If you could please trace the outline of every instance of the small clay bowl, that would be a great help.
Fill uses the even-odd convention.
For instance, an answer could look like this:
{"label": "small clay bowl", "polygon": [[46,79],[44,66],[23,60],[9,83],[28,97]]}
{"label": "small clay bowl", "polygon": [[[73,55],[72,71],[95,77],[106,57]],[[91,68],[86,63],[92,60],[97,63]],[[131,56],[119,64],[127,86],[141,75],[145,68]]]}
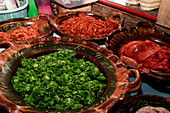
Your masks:
{"label": "small clay bowl", "polygon": [[[120,59],[109,50],[89,41],[84,41],[78,38],[62,37],[58,38],[49,36],[50,37],[45,37],[40,40],[35,40],[30,44],[13,44],[9,43],[10,47],[1,52],[0,57],[0,98],[2,105],[6,107],[6,109],[10,109],[12,113],[13,111],[20,112],[28,113],[33,112],[37,113],[42,112],[58,112],[73,113],[77,112],[82,113],[104,113],[108,111],[112,106],[120,100],[123,100],[127,92],[131,92],[135,91],[139,89],[141,84],[140,74],[137,68],[130,67],[126,67],[123,63],[118,60]],[[51,110],[43,108],[36,108],[30,105],[20,98],[18,94],[14,90],[11,84],[11,78],[15,73],[17,69],[20,65],[22,58],[35,58],[39,56],[47,54],[61,50],[61,49],[65,49],[72,50],[77,53],[77,54],[81,59],[84,55],[86,60],[90,61],[96,65],[97,65],[107,80],[106,82],[107,86],[103,94],[95,101],[91,104],[82,108],[67,111],[63,111]],[[130,83],[129,77],[133,76],[136,79]],[[2,44],[6,44],[9,42],[5,42]]]}
{"label": "small clay bowl", "polygon": [[[53,26],[52,26],[48,23],[47,16],[49,15],[42,14],[38,14],[36,17],[32,18],[27,17],[21,18],[16,18],[3,21],[0,22],[0,32],[4,32],[8,34],[10,34],[15,30],[22,26],[25,27],[27,27],[34,23],[35,25],[36,23],[38,27],[38,31],[40,35],[40,36],[34,38],[41,38],[43,37],[52,35],[53,30]],[[0,36],[0,41],[8,40],[18,44],[28,43],[28,40],[30,44],[32,39],[24,40],[19,40],[15,41],[1,37]]]}
{"label": "small clay bowl", "polygon": [[133,113],[137,112],[140,108],[148,106],[157,107],[162,107],[170,111],[170,99],[168,98],[163,97],[155,95],[146,95],[148,94],[142,95],[142,94],[140,95],[136,95],[129,97],[122,101],[119,101],[119,102],[115,104],[115,106],[111,108],[108,112],[109,113]]}
{"label": "small clay bowl", "polygon": [[[57,34],[59,34],[61,36],[78,37],[73,35],[74,34],[69,34],[61,30],[60,26],[58,25],[61,25],[63,21],[69,21],[70,18],[77,17],[80,15],[78,14],[84,14],[88,17],[92,17],[96,19],[102,19],[100,20],[105,21],[110,20],[115,22],[115,24],[114,29],[110,32],[117,30],[121,28],[122,24],[124,19],[122,14],[117,12],[118,13],[115,13],[109,16],[99,14],[92,12],[78,11],[74,11],[76,12],[69,12],[58,14],[58,15],[54,17],[54,19],[49,22],[55,27]],[[93,41],[97,43],[101,43],[101,44],[105,42],[107,36],[103,37],[97,38],[92,37],[90,38],[79,37],[82,38],[84,40],[89,41]]]}
{"label": "small clay bowl", "polygon": [[[161,31],[156,30],[155,25],[152,23],[141,21],[140,21],[134,26],[136,27],[127,28],[123,28],[119,30],[112,32],[105,42],[107,49],[112,50],[113,53],[116,54],[119,58],[119,51],[122,46],[132,41],[144,41],[148,39],[156,43],[157,45],[161,46],[165,46],[169,48],[170,48],[170,35]],[[170,73],[162,72],[158,72],[158,70],[149,69],[149,72],[142,72],[142,74],[146,74],[148,76],[153,77],[157,79],[164,80],[170,80]]]}

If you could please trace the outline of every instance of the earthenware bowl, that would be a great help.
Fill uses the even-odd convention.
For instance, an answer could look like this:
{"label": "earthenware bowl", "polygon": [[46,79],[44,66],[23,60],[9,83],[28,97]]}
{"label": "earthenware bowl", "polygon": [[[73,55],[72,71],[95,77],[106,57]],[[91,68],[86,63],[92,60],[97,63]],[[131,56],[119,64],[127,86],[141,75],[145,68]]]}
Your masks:
{"label": "earthenware bowl", "polygon": [[[124,19],[122,14],[117,12],[118,13],[115,13],[109,16],[105,15],[98,14],[93,12],[77,11],[73,12],[69,12],[58,14],[58,15],[54,17],[53,22],[51,19],[50,23],[55,27],[57,33],[61,36],[77,37],[72,34],[69,34],[65,32],[62,30],[61,30],[60,26],[62,23],[62,22],[67,20],[68,22],[70,18],[77,17],[80,15],[78,14],[84,14],[88,17],[92,17],[96,19],[102,19],[100,20],[105,21],[110,20],[115,22],[115,25],[113,30],[112,31],[122,28],[121,27]],[[97,38],[92,37],[90,38],[79,37],[82,38],[84,40],[89,41],[93,41],[98,43],[102,43],[102,42],[104,43],[107,36],[103,37]]]}
{"label": "earthenware bowl", "polygon": [[[165,46],[169,48],[170,48],[170,35],[161,31],[159,31],[156,29],[154,24],[152,23],[141,21],[140,21],[134,26],[136,27],[127,28],[123,28],[119,30],[112,32],[105,42],[107,49],[111,50],[113,53],[119,57],[119,51],[122,46],[132,41],[144,41],[148,39],[156,43],[157,45],[161,46]],[[151,69],[147,72],[142,72],[142,74],[146,74],[148,76],[156,78],[162,80],[170,80],[170,73],[163,72],[159,72],[156,70]]]}
{"label": "earthenware bowl", "polygon": [[[8,34],[10,34],[15,30],[22,26],[23,27],[27,27],[34,23],[35,25],[36,23],[38,27],[38,31],[40,35],[40,36],[34,38],[41,38],[47,36],[52,35],[53,30],[53,26],[51,26],[48,22],[47,17],[46,19],[47,15],[43,14],[45,15],[38,14],[36,17],[32,18],[26,17],[20,18],[16,18],[3,21],[0,22],[0,32],[4,32]],[[20,43],[24,43],[28,41],[28,40],[32,40],[32,39],[17,41],[13,41],[9,39],[6,39],[2,37],[0,37],[0,41],[8,40],[18,44]]]}
{"label": "earthenware bowl", "polygon": [[115,106],[110,109],[108,113],[133,113],[137,112],[140,108],[148,106],[157,107],[162,107],[170,111],[170,99],[168,98],[163,97],[155,95],[145,95],[147,94],[143,95],[142,94],[140,95],[136,95],[129,97],[122,101],[119,101],[119,102],[115,104]]}
{"label": "earthenware bowl", "polygon": [[[15,73],[17,69],[21,62],[22,58],[32,58],[43,55],[58,51],[62,49],[66,49],[75,51],[79,56],[85,56],[85,59],[90,61],[98,66],[98,67],[107,79],[107,87],[103,94],[95,101],[91,104],[82,108],[72,110],[68,111],[60,111],[61,112],[74,113],[74,112],[91,113],[106,113],[118,100],[123,100],[127,92],[132,92],[139,89],[141,84],[140,74],[137,68],[130,67],[126,67],[123,63],[119,61],[119,58],[110,51],[92,42],[88,42],[78,38],[62,37],[58,38],[49,36],[50,37],[39,38],[41,39],[32,41],[32,44],[19,44],[4,42],[0,44],[10,46],[0,53],[0,99],[1,104],[5,106],[5,108],[10,110],[12,112],[14,111],[27,113],[30,112],[59,112],[59,111],[55,111],[46,109],[42,109],[36,108],[23,101],[15,92],[11,85],[11,78]],[[130,83],[129,77],[133,76],[136,79]]]}

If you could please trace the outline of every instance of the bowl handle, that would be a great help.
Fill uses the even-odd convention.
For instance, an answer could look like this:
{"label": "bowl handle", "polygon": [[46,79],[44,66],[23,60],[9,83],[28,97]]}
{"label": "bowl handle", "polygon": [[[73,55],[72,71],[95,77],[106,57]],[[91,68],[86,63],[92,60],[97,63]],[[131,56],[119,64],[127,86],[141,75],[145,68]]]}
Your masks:
{"label": "bowl handle", "polygon": [[13,46],[15,45],[11,42],[7,40],[2,40],[4,41],[0,41],[0,48],[6,48],[6,49],[10,47],[11,48],[15,47]]}
{"label": "bowl handle", "polygon": [[135,78],[134,81],[133,81],[128,84],[127,91],[127,92],[131,93],[129,92],[133,92],[139,89],[141,85],[141,77],[140,73],[138,69],[134,67],[128,67],[129,69],[128,68],[128,73],[129,77],[133,77],[132,76]]}
{"label": "bowl handle", "polygon": [[138,21],[135,26],[136,27],[142,27],[149,28],[154,31],[155,31],[155,27],[154,23],[143,21]]}
{"label": "bowl handle", "polygon": [[1,112],[7,113],[11,113],[11,111],[12,111],[10,107],[8,107],[5,103],[1,102],[0,104],[0,108]]}
{"label": "bowl handle", "polygon": [[114,14],[109,17],[110,18],[114,21],[115,19],[113,18],[119,17],[119,29],[120,29],[123,23],[124,19],[123,15],[121,14],[123,13],[118,13],[118,12]]}
{"label": "bowl handle", "polygon": [[59,26],[57,25],[57,21],[58,21],[57,17],[51,16],[49,16],[48,19],[51,25],[57,30],[59,30]]}
{"label": "bowl handle", "polygon": [[[127,92],[133,92],[139,89],[141,85],[141,78],[140,71],[135,67],[129,66],[124,68],[128,69],[127,70],[127,74],[130,80],[131,75],[132,76],[136,79],[133,81],[128,83],[127,86]],[[125,66],[120,60],[119,62],[119,58],[115,55],[110,55],[109,58],[111,60],[115,63],[117,64],[115,65],[119,68],[121,68],[123,66],[124,67]]]}
{"label": "bowl handle", "polygon": [[53,16],[41,13],[36,16],[37,17],[31,18],[33,21],[36,21],[40,19],[40,17],[44,17],[47,18],[48,22],[54,27],[56,27],[54,28],[58,30],[59,28],[57,24],[56,25],[57,19]]}
{"label": "bowl handle", "polygon": [[[42,19],[45,19],[46,20],[47,19],[48,20],[48,17],[49,15],[46,14],[43,14],[43,13],[37,14],[37,16],[36,17],[30,18],[30,20],[35,21],[39,20],[42,17]],[[45,17],[43,18],[43,17]]]}
{"label": "bowl handle", "polygon": [[1,113],[3,110],[3,113],[20,113],[22,112],[18,110],[21,109],[15,104],[8,100],[6,98],[3,94],[1,90],[0,91],[0,105]]}

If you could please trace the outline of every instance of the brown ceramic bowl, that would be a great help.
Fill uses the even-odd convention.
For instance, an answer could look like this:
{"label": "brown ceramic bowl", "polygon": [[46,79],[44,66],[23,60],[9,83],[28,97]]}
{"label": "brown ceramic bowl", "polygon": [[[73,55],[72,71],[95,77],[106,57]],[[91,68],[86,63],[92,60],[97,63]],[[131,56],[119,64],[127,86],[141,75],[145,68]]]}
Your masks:
{"label": "brown ceramic bowl", "polygon": [[122,101],[119,101],[119,102],[115,104],[115,106],[111,108],[108,112],[109,113],[134,113],[136,112],[143,107],[149,106],[156,107],[162,107],[170,111],[170,99],[168,98],[163,97],[154,95],[134,95],[136,96],[129,97]]}
{"label": "brown ceramic bowl", "polygon": [[[77,11],[73,12],[69,12],[58,14],[58,15],[54,17],[56,18],[52,20],[54,21],[50,21],[53,26],[54,26],[57,31],[57,33],[61,36],[78,37],[72,34],[69,34],[62,30],[61,31],[60,25],[61,25],[63,21],[69,21],[70,18],[77,17],[80,15],[78,14],[84,14],[88,17],[92,17],[96,19],[101,19],[103,21],[112,20],[110,21],[115,22],[115,26],[113,26],[114,28],[110,33],[113,31],[121,28],[123,21],[123,15],[120,13],[114,13],[114,14],[109,16],[97,14],[93,12]],[[83,40],[90,41],[94,41],[99,43],[103,42],[104,43],[107,36],[102,37],[98,38],[93,37],[87,38],[83,37],[79,37],[82,38]],[[80,22],[79,19],[78,22]],[[99,26],[101,26],[100,24]],[[84,29],[83,27],[82,29]],[[93,27],[92,29],[94,29]]]}
{"label": "brown ceramic bowl", "polygon": [[[82,108],[68,111],[60,111],[62,112],[72,113],[76,112],[89,113],[95,113],[99,112],[101,113],[105,113],[118,101],[123,99],[127,92],[132,92],[139,89],[141,84],[141,81],[139,72],[136,68],[126,67],[123,63],[119,61],[119,58],[110,51],[105,48],[100,47],[96,44],[92,42],[83,41],[83,40],[75,38],[63,37],[58,38],[56,37],[46,37],[39,40],[34,40],[32,44],[18,44],[18,45],[11,43],[6,42],[0,43],[5,45],[10,46],[0,53],[0,104],[4,106],[12,112],[15,111],[27,113],[34,112],[38,113],[39,112],[59,112],[59,111],[55,111],[41,108],[41,109],[31,106],[27,103],[22,100],[16,93],[12,87],[11,82],[11,78],[15,73],[17,69],[21,62],[21,58],[32,58],[43,55],[51,53],[62,49],[66,49],[76,51],[77,55],[81,57],[85,56],[85,59],[90,61],[98,66],[98,67],[107,79],[107,85],[106,89],[102,95],[95,101],[91,104]],[[132,82],[129,82],[129,77],[132,76],[136,79]]]}
{"label": "brown ceramic bowl", "polygon": [[[1,21],[0,24],[0,32],[4,32],[8,34],[10,34],[15,30],[22,26],[25,27],[27,27],[34,23],[35,25],[36,23],[38,27],[38,31],[40,35],[40,36],[34,38],[41,38],[47,36],[52,35],[53,30],[53,26],[52,26],[48,23],[47,16],[49,15],[42,14],[38,14],[36,17],[32,18],[26,17],[22,18],[8,19],[10,20]],[[15,43],[26,43],[28,41],[33,40],[31,39],[18,41],[14,41],[9,39],[6,39],[0,36],[0,41],[7,40],[11,41]]]}
{"label": "brown ceramic bowl", "polygon": [[[122,46],[132,41],[144,41],[148,39],[154,42],[160,46],[168,46],[166,47],[170,48],[170,35],[167,34],[163,32],[156,30],[155,25],[153,23],[143,22],[141,21],[137,23],[135,27],[127,28],[123,28],[119,30],[115,31],[110,35],[105,43],[107,48],[107,49],[112,50],[114,54],[116,54],[119,58],[119,51]],[[144,72],[141,74],[146,74],[148,76],[163,80],[170,80],[170,73],[160,72],[159,72],[156,70],[154,70],[150,69],[149,72]]]}

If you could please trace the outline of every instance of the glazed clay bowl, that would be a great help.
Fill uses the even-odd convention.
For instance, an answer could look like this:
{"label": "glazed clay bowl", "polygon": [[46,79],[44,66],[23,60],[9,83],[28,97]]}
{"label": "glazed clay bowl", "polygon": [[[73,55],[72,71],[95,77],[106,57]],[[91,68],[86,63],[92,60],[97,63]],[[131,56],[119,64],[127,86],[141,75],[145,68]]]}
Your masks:
{"label": "glazed clay bowl", "polygon": [[[72,26],[69,28],[67,28],[71,30],[70,31],[73,29],[77,32],[74,34],[65,32],[65,31],[61,29],[60,25],[61,25],[63,21],[71,21],[71,18],[78,17],[79,17],[80,14],[85,14],[86,16],[84,17],[92,17],[98,20],[107,21],[115,22],[116,23],[112,26],[113,28],[113,30],[111,30],[109,34],[113,31],[119,29],[121,28],[123,21],[123,15],[120,13],[115,13],[109,16],[97,14],[98,13],[91,12],[77,11],[75,12],[69,12],[58,14],[58,15],[53,18],[55,19],[51,19],[50,23],[55,27],[57,33],[61,36],[78,37],[82,38],[84,40],[89,41],[93,41],[99,43],[103,42],[104,44],[106,37],[109,35],[105,36],[102,36],[98,37],[92,36],[94,37],[90,36],[89,38],[84,37],[87,35],[84,33],[83,32],[84,30],[89,33],[91,34],[100,35],[104,34],[104,33],[108,31],[103,31],[103,33],[98,33],[98,34],[93,31],[95,27],[93,26],[96,26],[96,30],[100,30],[98,26],[102,27],[104,26],[99,24],[93,25],[91,27],[91,31],[88,31],[89,27],[87,29],[86,26],[82,28],[81,27],[82,31],[77,30],[76,31],[74,26]],[[81,23],[83,24],[81,19],[80,19],[75,23]],[[85,36],[79,36],[76,34],[81,34]],[[86,21],[89,19],[84,20]],[[77,25],[78,24],[74,25],[77,26]],[[107,28],[106,26],[105,29]],[[88,24],[90,25],[90,23]],[[77,29],[79,29],[78,27]]]}
{"label": "glazed clay bowl", "polygon": [[[170,35],[167,34],[163,32],[156,30],[155,25],[152,23],[141,21],[140,21],[134,26],[136,27],[127,28],[123,28],[114,32],[111,34],[110,35],[105,43],[107,48],[108,49],[110,50],[119,57],[119,51],[122,46],[130,42],[135,41],[142,41],[149,40],[154,42],[159,46],[165,46],[169,48],[170,48]],[[170,80],[170,73],[162,72],[157,71],[159,70],[147,69],[150,71],[142,72],[143,75],[146,75],[152,78],[155,78],[161,80]]]}
{"label": "glazed clay bowl", "polygon": [[[12,43],[9,43],[10,47],[1,52],[0,57],[1,61],[0,68],[0,89],[1,93],[0,94],[1,104],[3,105],[12,112],[15,111],[27,113],[30,112],[63,112],[72,113],[76,112],[89,113],[95,113],[99,112],[101,113],[105,113],[118,101],[123,99],[127,92],[132,92],[140,88],[141,82],[139,71],[135,68],[127,67],[121,62],[120,62],[118,57],[114,55],[111,51],[107,50],[106,48],[100,47],[96,44],[92,42],[83,41],[83,40],[75,38],[63,37],[58,38],[56,37],[45,37],[38,41],[36,40],[31,44],[22,44],[17,45]],[[41,109],[31,106],[20,98],[13,89],[11,85],[11,77],[15,74],[16,70],[20,64],[22,58],[32,58],[43,55],[51,53],[62,49],[66,49],[75,51],[79,56],[85,56],[85,59],[90,61],[98,66],[98,67],[107,79],[107,85],[105,90],[103,94],[95,101],[91,104],[82,108],[66,111],[57,111],[45,109],[41,108]],[[132,76],[136,79],[131,83],[128,78]],[[9,42],[4,42],[3,44],[7,44]]]}
{"label": "glazed clay bowl", "polygon": [[108,111],[108,113],[134,113],[136,112],[143,107],[149,106],[156,107],[160,107],[164,108],[169,111],[170,111],[170,99],[168,98],[155,95],[144,95],[140,94],[142,95],[137,95],[130,97],[129,97],[122,101],[119,101],[118,104],[117,102],[115,106]]}
{"label": "glazed clay bowl", "polygon": [[[38,35],[38,37],[34,36],[34,38],[41,38],[47,36],[52,35],[53,30],[53,26],[51,26],[48,22],[47,17],[46,19],[47,15],[38,14],[36,17],[32,18],[26,17],[20,18],[16,18],[3,21],[0,22],[0,32],[3,32],[9,34],[13,33],[14,31],[21,27],[27,27],[31,25],[32,24],[36,24],[38,28],[39,37]],[[15,40],[17,39],[12,40],[8,38],[5,38],[0,36],[0,41],[8,40],[12,42],[20,44],[22,43],[26,43],[28,40],[29,42],[33,39],[31,38],[27,39],[23,39],[17,40],[19,39]],[[21,31],[16,33],[18,33],[15,38],[19,38],[18,34],[23,32]]]}

